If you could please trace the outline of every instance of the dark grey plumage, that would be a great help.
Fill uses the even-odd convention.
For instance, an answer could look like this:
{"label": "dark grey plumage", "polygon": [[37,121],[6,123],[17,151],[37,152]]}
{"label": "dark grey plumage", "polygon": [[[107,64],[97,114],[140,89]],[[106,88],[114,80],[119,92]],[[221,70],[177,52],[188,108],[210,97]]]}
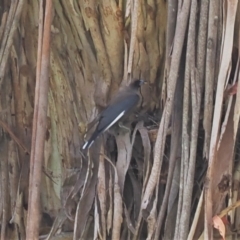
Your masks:
{"label": "dark grey plumage", "polygon": [[138,105],[140,98],[139,94],[139,90],[140,86],[145,82],[142,80],[135,80],[135,81],[118,93],[116,97],[112,100],[105,110],[103,110],[100,114],[98,118],[98,123],[96,128],[92,135],[89,139],[90,140],[86,141],[82,148],[83,150],[86,149],[90,148],[91,146],[99,135],[107,130],[120,120],[127,117],[129,113],[131,113],[136,106]]}

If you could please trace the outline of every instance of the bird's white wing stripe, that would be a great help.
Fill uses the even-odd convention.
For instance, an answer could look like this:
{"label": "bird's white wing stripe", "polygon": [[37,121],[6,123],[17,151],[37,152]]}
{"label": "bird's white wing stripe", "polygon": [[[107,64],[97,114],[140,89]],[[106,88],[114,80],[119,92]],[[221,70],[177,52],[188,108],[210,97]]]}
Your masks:
{"label": "bird's white wing stripe", "polygon": [[[124,115],[125,111],[121,112],[110,124],[111,125],[107,125],[109,126],[103,131],[109,130],[108,129],[113,125]],[[82,148],[84,150],[87,146],[89,142],[88,140],[87,143],[86,141]],[[94,142],[93,140],[88,147],[89,149],[91,146]]]}
{"label": "bird's white wing stripe", "polygon": [[82,148],[84,150],[86,147],[88,143],[88,141],[86,142],[85,143]]}
{"label": "bird's white wing stripe", "polygon": [[125,110],[119,114],[111,123],[104,131],[108,130],[112,125],[113,125],[124,115],[125,111]]}

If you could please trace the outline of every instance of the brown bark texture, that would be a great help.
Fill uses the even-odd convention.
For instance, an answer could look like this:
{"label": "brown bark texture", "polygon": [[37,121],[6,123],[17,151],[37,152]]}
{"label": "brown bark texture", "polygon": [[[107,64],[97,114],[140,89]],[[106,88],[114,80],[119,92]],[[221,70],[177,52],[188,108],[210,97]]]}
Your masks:
{"label": "brown bark texture", "polygon": [[[239,149],[240,85],[238,81],[240,74],[240,3],[236,0],[180,0],[70,0],[41,0],[37,1],[17,0],[0,0],[0,199],[0,229],[1,239],[164,239],[239,239],[239,196],[240,168]],[[86,154],[81,151],[87,130],[93,125],[94,120],[121,88],[129,84],[134,79],[144,79],[147,83],[141,89],[142,101],[127,128],[117,127],[99,137]]]}

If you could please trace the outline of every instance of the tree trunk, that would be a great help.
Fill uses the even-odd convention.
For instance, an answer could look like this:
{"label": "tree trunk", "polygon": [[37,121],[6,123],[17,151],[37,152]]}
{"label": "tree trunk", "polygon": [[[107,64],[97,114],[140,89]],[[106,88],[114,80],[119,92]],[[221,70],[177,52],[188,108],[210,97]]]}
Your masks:
{"label": "tree trunk", "polygon": [[[1,179],[0,190],[1,239],[52,239],[191,239],[219,237],[225,226],[230,234],[229,225],[237,230],[239,213],[235,205],[231,213],[231,222],[227,225],[222,224],[219,232],[212,230],[227,212],[220,212],[238,200],[239,163],[238,159],[239,85],[235,82],[239,79],[240,5],[237,0],[220,1],[174,0],[78,1],[41,0],[37,1],[2,1],[0,12],[1,21],[0,34],[0,130],[0,175]],[[143,99],[138,113],[130,127],[130,131],[121,131],[117,134],[106,133],[97,140],[85,156],[81,151],[85,133],[100,111],[105,108],[121,87],[128,85],[134,79],[144,79],[148,83],[140,89]],[[221,217],[217,223],[216,214]]]}

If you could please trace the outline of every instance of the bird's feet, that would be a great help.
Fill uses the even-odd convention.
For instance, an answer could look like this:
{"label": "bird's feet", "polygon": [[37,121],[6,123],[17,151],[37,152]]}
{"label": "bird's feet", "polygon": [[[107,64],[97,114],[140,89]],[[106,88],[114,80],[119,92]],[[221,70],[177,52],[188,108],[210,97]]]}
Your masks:
{"label": "bird's feet", "polygon": [[119,122],[118,125],[120,127],[123,132],[130,132],[131,130],[131,129],[125,126],[124,126],[122,122]]}

